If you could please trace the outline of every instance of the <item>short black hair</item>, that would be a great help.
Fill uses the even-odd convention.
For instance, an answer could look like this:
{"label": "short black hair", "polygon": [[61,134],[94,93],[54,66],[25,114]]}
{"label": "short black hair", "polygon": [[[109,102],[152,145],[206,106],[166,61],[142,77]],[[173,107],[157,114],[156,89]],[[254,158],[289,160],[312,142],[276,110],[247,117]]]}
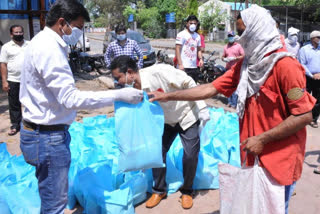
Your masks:
{"label": "short black hair", "polygon": [[12,25],[10,28],[10,34],[12,34],[14,28],[19,27],[21,28],[24,33],[24,28],[20,25],[14,24],[16,25]]}
{"label": "short black hair", "polygon": [[129,56],[125,55],[121,55],[113,59],[109,67],[110,70],[113,70],[119,68],[119,71],[122,73],[127,73],[128,68],[129,68],[136,72],[138,71],[138,67],[136,61]]}
{"label": "short black hair", "polygon": [[117,25],[115,29],[116,34],[117,33],[120,33],[122,31],[126,32],[126,28],[125,25],[121,24],[119,25]]}
{"label": "short black hair", "polygon": [[186,21],[187,22],[191,21],[195,21],[199,22],[198,18],[194,15],[190,15],[190,17],[189,15]]}
{"label": "short black hair", "polygon": [[242,19],[241,15],[240,11],[237,17],[237,20]]}
{"label": "short black hair", "polygon": [[76,0],[57,0],[52,6],[47,15],[46,20],[46,25],[50,27],[51,27],[56,24],[59,18],[64,18],[67,22],[71,23],[70,22],[75,20],[79,17],[83,17],[88,23],[90,20],[89,14],[88,12],[81,3]]}

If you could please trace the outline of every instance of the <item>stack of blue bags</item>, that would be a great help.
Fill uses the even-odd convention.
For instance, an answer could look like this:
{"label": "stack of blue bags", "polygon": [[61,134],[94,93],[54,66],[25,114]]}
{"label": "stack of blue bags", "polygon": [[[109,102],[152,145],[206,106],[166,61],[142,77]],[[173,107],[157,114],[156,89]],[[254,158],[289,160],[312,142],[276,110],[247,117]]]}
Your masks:
{"label": "stack of blue bags", "polygon": [[[119,148],[114,117],[108,118],[104,115],[84,119],[82,123],[74,122],[69,129],[72,139],[70,146],[72,159],[69,174],[69,200],[68,205],[71,210],[77,202],[83,207],[85,213],[134,213],[134,206],[140,203],[146,199],[146,193],[152,189],[152,169],[125,172],[123,166],[119,170],[119,161],[123,152]],[[194,183],[194,189],[219,189],[218,170],[218,163],[222,162],[229,163],[235,166],[240,166],[239,135],[239,127],[238,118],[235,113],[225,113],[222,108],[218,109],[210,108],[211,119],[202,130],[201,137],[201,146],[197,171]],[[0,144],[0,206],[1,214],[13,213],[26,214],[40,213],[40,202],[35,175],[35,168],[24,162],[23,156],[11,156],[7,151],[5,144]],[[182,164],[183,147],[178,136],[167,155],[167,181],[169,194],[176,192],[183,183]],[[152,153],[147,152],[143,158],[147,159]],[[135,123],[142,123],[138,119]],[[126,157],[129,162],[130,157]]]}

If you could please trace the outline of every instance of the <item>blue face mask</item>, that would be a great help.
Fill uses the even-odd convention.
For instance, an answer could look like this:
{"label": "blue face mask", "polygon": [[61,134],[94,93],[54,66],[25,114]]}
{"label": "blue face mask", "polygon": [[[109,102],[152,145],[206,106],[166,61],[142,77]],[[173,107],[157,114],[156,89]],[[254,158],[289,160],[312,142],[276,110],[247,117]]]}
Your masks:
{"label": "blue face mask", "polygon": [[126,34],[117,34],[117,40],[122,41],[126,39]]}
{"label": "blue face mask", "polygon": [[234,37],[228,37],[229,44],[230,43],[234,43],[235,39]]}

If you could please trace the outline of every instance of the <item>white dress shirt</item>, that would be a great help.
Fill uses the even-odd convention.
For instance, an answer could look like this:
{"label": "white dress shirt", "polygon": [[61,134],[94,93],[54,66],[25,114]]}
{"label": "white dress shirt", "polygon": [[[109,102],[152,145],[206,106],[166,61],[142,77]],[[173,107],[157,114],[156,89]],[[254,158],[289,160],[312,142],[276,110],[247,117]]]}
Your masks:
{"label": "white dress shirt", "polygon": [[46,26],[44,30],[37,34],[31,41],[25,52],[25,57],[23,71],[21,75],[20,98],[21,103],[26,107],[23,113],[23,119],[30,122],[43,125],[70,124],[74,121],[77,109],[92,109],[112,105],[115,99],[114,91],[102,91],[98,92],[80,91],[75,87],[75,82],[67,58],[67,45],[61,37],[55,32]]}
{"label": "white dress shirt", "polygon": [[11,40],[11,41],[3,45],[0,56],[0,63],[4,63],[7,64],[7,72],[8,72],[7,76],[7,80],[13,82],[20,82],[20,78],[22,66],[23,66],[24,54],[25,50],[29,43],[29,41],[24,40],[24,42],[21,46],[15,43],[15,42]]}
{"label": "white dress shirt", "polygon": [[[155,64],[155,65],[139,70],[141,80],[141,84],[142,90],[147,92],[154,91],[161,89],[165,92],[171,92],[184,89],[191,88],[196,86],[194,80],[183,71],[175,68],[172,66],[164,64]],[[178,123],[184,131],[185,130],[195,123],[199,119],[198,114],[200,110],[207,107],[204,101],[170,101],[166,102],[159,102],[160,106],[163,108],[165,120],[165,123],[174,126]]]}

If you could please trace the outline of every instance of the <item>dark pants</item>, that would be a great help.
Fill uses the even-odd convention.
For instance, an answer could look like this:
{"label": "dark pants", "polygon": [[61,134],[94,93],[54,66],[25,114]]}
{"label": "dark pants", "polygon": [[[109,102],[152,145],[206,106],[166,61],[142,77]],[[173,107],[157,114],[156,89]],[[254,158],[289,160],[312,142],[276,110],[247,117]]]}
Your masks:
{"label": "dark pants", "polygon": [[[180,190],[182,194],[191,194],[194,177],[195,177],[198,160],[198,156],[200,148],[200,141],[198,131],[199,122],[197,122],[187,129],[183,131],[178,123],[175,127],[165,124],[163,137],[162,140],[162,154],[164,163],[166,163],[166,155],[170,148],[174,140],[179,133],[181,140],[184,149],[183,158],[183,171],[184,183]],[[166,175],[166,167],[162,168],[156,168],[152,169],[154,182],[153,192],[161,194],[167,192]]]}
{"label": "dark pants", "polygon": [[193,79],[197,84],[199,77],[199,69],[197,68],[185,68],[184,70],[187,74],[188,75],[193,78]]}
{"label": "dark pants", "polygon": [[41,203],[41,214],[63,214],[68,202],[68,175],[71,159],[71,155],[69,147],[71,139],[67,126],[64,131],[48,131],[32,130],[22,125],[20,137],[20,145],[25,161],[29,164],[35,166],[36,170],[36,177],[38,180],[38,186]]}
{"label": "dark pants", "polygon": [[311,95],[317,99],[317,101],[312,111],[313,116],[313,120],[315,123],[318,119],[320,114],[320,80],[315,80],[307,76],[307,90]]}
{"label": "dark pants", "polygon": [[20,101],[19,100],[19,96],[20,84],[21,83],[8,81],[8,82],[10,89],[8,92],[9,110],[10,117],[11,123],[11,128],[16,128],[14,129],[20,130],[20,123],[22,118],[21,105]]}

